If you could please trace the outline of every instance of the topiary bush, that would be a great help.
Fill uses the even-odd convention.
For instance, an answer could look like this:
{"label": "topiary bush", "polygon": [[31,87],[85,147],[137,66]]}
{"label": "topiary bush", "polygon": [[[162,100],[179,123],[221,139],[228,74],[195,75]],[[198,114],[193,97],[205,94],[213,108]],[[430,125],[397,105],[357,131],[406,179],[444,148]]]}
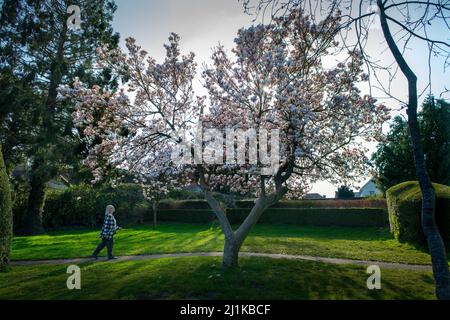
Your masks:
{"label": "topiary bush", "polygon": [[[409,181],[394,186],[387,190],[386,194],[388,207],[390,230],[398,241],[422,245],[426,245],[426,241],[421,224],[421,214],[422,196],[418,181]],[[448,251],[450,251],[450,187],[439,184],[433,184],[436,191],[436,221],[440,232]]]}

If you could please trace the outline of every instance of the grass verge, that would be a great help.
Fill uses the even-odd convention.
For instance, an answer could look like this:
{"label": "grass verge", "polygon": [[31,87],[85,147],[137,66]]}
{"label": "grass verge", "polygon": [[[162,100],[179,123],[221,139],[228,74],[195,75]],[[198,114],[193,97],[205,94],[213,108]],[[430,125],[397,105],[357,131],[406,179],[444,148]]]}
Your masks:
{"label": "grass verge", "polygon": [[365,267],[350,265],[332,265],[315,262],[301,261],[279,260],[264,258],[240,258],[240,268],[223,272],[221,265],[221,259],[216,257],[186,257],[122,262],[100,262],[81,265],[81,290],[68,290],[66,286],[67,274],[65,265],[14,267],[9,273],[0,273],[0,299],[159,299],[328,299],[434,299],[434,282],[431,273],[396,269],[382,269],[381,278],[382,286],[381,290],[368,290],[366,286],[367,275]]}
{"label": "grass verge", "polygon": [[[408,244],[401,244],[393,238],[387,229],[373,228],[316,227],[304,226],[273,225],[256,225],[242,247],[242,251],[253,252],[296,254],[378,261],[420,264],[431,264],[430,255],[422,248],[418,248]],[[222,251],[223,247],[223,235],[219,227],[203,224],[161,224],[157,230],[152,230],[148,224],[120,230],[116,238],[115,254],[120,256],[164,253]],[[85,257],[89,256],[99,242],[99,230],[92,230],[81,229],[50,232],[46,235],[26,237],[14,237],[12,260],[30,260],[51,259]]]}

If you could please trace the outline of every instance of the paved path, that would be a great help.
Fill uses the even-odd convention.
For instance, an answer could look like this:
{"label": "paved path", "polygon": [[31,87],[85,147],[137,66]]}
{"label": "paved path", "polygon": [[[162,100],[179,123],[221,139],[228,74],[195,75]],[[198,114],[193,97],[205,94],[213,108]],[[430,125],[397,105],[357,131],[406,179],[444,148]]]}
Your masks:
{"label": "paved path", "polygon": [[[420,271],[431,271],[431,265],[422,265],[384,262],[374,261],[358,260],[338,258],[332,258],[311,256],[280,254],[245,252],[241,252],[239,257],[264,257],[276,259],[301,260],[313,261],[318,262],[334,264],[351,264],[368,266],[369,265],[377,265],[382,268],[405,269]],[[199,252],[195,253],[180,253],[158,254],[148,255],[122,256],[112,262],[125,261],[135,261],[149,259],[174,258],[183,257],[218,257],[222,256],[222,252]],[[48,265],[67,264],[78,264],[96,261],[106,261],[106,258],[100,258],[96,260],[92,258],[77,258],[75,259],[36,260],[32,260],[12,261],[10,265],[21,266]]]}

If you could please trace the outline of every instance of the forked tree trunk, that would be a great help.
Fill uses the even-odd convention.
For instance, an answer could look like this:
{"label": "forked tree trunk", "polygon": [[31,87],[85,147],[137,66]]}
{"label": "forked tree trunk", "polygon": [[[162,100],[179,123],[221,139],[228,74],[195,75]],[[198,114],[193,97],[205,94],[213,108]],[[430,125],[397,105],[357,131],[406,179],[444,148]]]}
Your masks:
{"label": "forked tree trunk", "polygon": [[402,72],[408,80],[408,91],[409,97],[407,109],[408,120],[415,163],[416,172],[422,194],[422,226],[428,245],[432,261],[433,272],[436,283],[436,295],[438,299],[446,300],[450,300],[450,275],[445,246],[436,223],[435,214],[435,206],[436,198],[435,191],[428,174],[425,162],[419,126],[417,118],[418,97],[417,94],[417,78],[403,57],[393,38],[389,28],[384,10],[384,6],[381,0],[376,0],[380,11],[380,19],[382,28],[385,38],[392,53]]}
{"label": "forked tree trunk", "polygon": [[233,231],[225,212],[214,197],[204,188],[205,197],[208,203],[216,215],[218,219],[225,237],[225,240],[223,256],[223,265],[224,269],[237,267],[239,263],[239,254],[240,248],[253,227],[267,208],[280,200],[287,190],[282,189],[275,193],[268,196],[260,197],[256,202],[251,211],[244,221],[236,231]]}

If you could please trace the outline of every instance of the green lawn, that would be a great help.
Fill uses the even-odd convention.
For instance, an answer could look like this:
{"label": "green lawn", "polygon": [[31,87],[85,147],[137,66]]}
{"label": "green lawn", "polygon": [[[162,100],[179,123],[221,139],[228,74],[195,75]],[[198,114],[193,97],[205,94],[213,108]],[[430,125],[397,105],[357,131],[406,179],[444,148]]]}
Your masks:
{"label": "green lawn", "polygon": [[[184,257],[184,258],[147,260],[124,262],[103,262],[81,264],[81,290],[68,290],[66,286],[67,275],[65,265],[55,265],[15,267],[8,273],[0,273],[0,299],[434,299],[434,283],[431,273],[396,269],[382,269],[381,278],[382,290],[368,290],[366,286],[367,275],[365,267],[352,265],[334,265],[304,261],[296,261],[261,258],[241,258],[239,269],[222,272],[220,257]],[[73,244],[73,238],[67,244]]]}
{"label": "green lawn", "polygon": [[[242,247],[242,251],[255,252],[297,254],[331,257],[408,263],[425,264],[431,263],[429,254],[408,244],[400,244],[390,235],[387,229],[369,228],[316,227],[304,226],[274,225],[256,225]],[[126,229],[119,231],[116,238],[115,255],[136,255],[160,253],[221,251],[223,247],[223,235],[217,226],[193,224],[161,224],[157,231],[153,231],[150,226],[144,225]],[[89,256],[99,241],[99,230],[67,230],[65,231],[51,232],[47,235],[28,237],[15,237],[13,243],[13,260],[26,260],[84,257]]]}

